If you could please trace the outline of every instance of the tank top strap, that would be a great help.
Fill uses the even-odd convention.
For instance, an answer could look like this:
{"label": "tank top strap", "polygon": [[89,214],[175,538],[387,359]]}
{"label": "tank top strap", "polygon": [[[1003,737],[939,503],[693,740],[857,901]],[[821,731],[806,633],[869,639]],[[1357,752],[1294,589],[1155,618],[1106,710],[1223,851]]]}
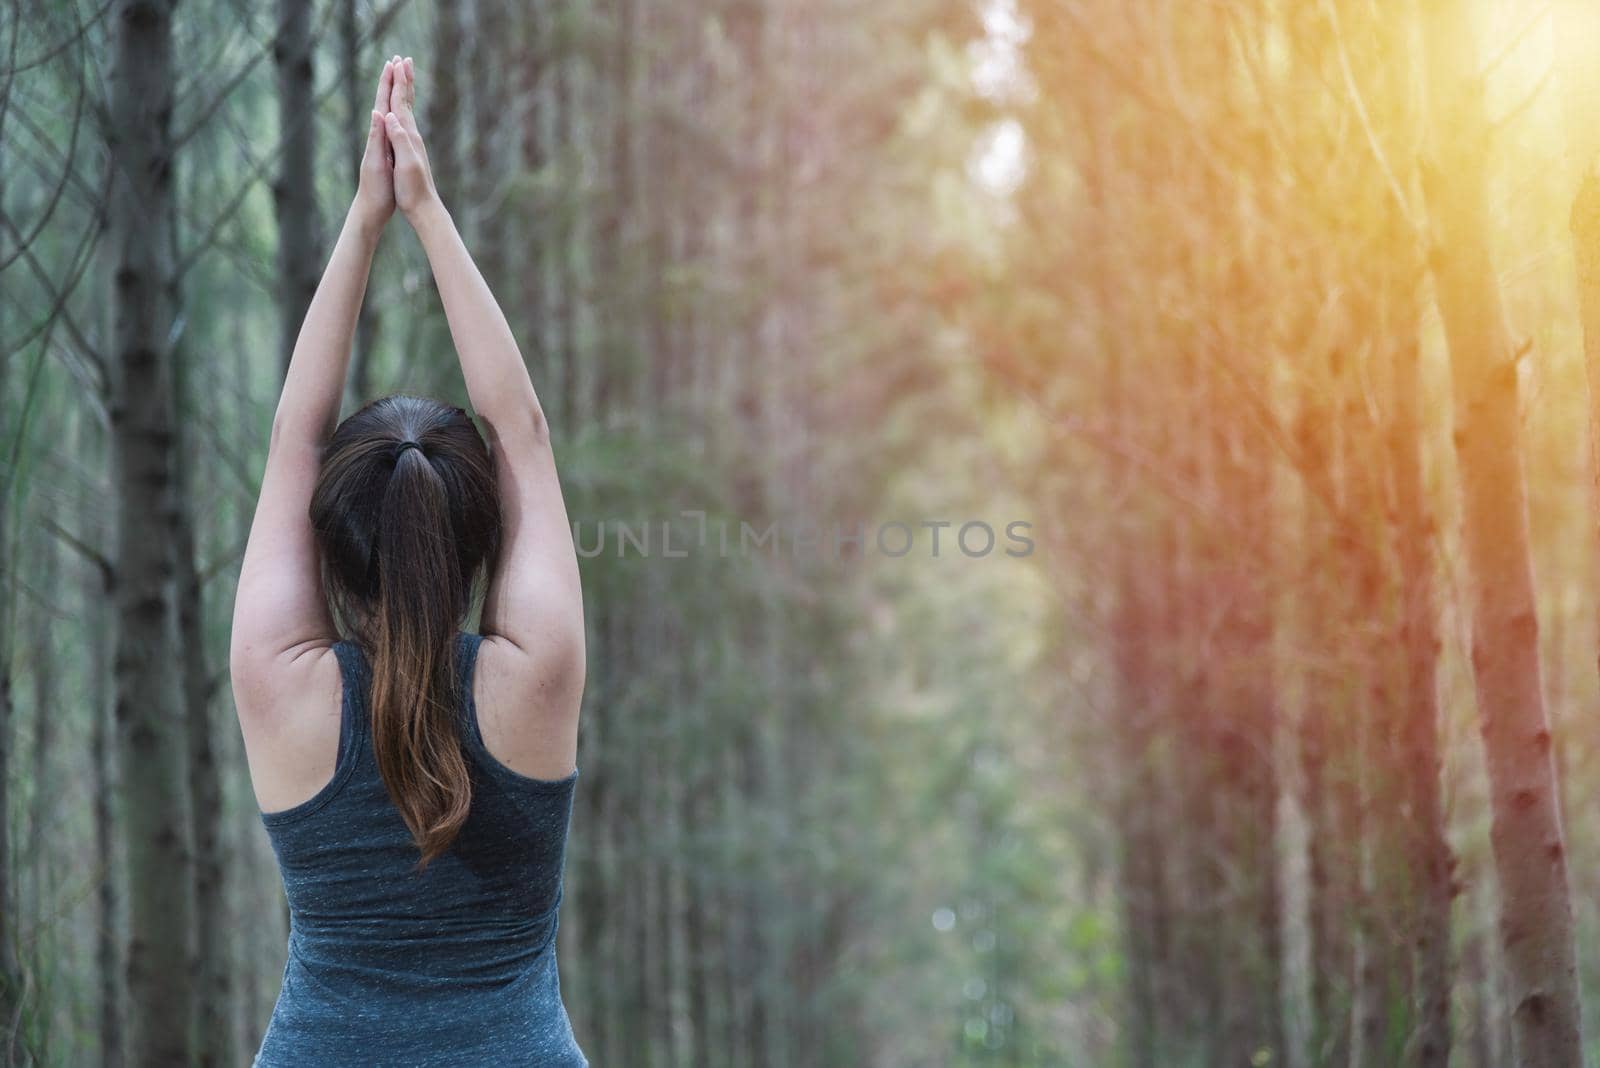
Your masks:
{"label": "tank top strap", "polygon": [[480,633],[461,633],[458,638],[458,677],[462,696],[458,702],[464,741],[475,762],[489,778],[521,794],[556,797],[566,796],[569,800],[579,774],[577,768],[561,779],[543,779],[527,776],[506,765],[490,751],[483,734],[473,689],[476,664],[484,638]]}
{"label": "tank top strap", "polygon": [[350,639],[344,639],[333,645],[340,667],[342,693],[341,704],[341,737],[339,757],[341,765],[355,754],[367,734],[368,719],[367,696],[370,692],[371,674],[367,658],[357,643]]}
{"label": "tank top strap", "polygon": [[475,703],[473,699],[473,688],[477,658],[482,642],[482,634],[469,632],[459,632],[456,641],[456,677],[460,691],[456,706],[464,739],[470,743],[481,742],[475,711]]}

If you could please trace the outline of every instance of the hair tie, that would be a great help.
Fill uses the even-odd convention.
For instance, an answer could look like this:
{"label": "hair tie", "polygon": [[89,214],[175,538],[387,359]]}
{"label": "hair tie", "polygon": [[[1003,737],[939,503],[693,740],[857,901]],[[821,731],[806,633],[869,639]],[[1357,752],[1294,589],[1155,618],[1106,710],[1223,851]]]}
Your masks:
{"label": "hair tie", "polygon": [[406,440],[401,443],[396,454],[396,461],[404,451],[410,448],[415,448],[420,450],[421,446],[418,442],[411,440]]}

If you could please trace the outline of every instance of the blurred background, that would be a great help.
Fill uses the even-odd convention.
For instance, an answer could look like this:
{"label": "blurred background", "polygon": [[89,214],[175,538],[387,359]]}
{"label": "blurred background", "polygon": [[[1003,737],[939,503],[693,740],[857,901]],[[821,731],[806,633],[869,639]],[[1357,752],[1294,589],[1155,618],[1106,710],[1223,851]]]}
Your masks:
{"label": "blurred background", "polygon": [[[591,655],[559,947],[564,995],[581,1043],[596,1066],[1575,1066],[1600,1059],[1600,600],[1594,392],[1600,384],[1600,20],[1579,0],[1240,0],[556,0],[527,5],[483,0],[16,0],[0,12],[0,1021],[4,1065],[147,1065],[152,1031],[188,1032],[196,1066],[248,1064],[279,991],[288,925],[280,882],[249,784],[226,672],[233,588],[288,351],[350,198],[382,59],[415,57],[419,118],[442,194],[510,317],[551,420],[584,570]],[[399,216],[378,251],[345,407],[392,391],[466,400],[426,260]],[[151,938],[182,938],[194,964],[184,975],[150,974],[139,949]]]}

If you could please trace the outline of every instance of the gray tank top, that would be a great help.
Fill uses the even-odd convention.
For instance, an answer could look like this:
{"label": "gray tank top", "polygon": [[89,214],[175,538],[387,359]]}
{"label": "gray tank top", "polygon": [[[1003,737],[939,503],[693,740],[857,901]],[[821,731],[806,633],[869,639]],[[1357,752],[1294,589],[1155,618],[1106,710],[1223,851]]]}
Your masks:
{"label": "gray tank top", "polygon": [[469,816],[457,840],[420,875],[414,871],[419,852],[386,791],[372,753],[367,712],[370,677],[366,658],[351,640],[335,644],[342,680],[341,734],[336,766],[331,781],[312,798],[288,810],[261,814],[282,874],[291,916],[287,960],[279,996],[254,1064],[256,1068],[524,1066],[585,1068],[587,1061],[576,1042],[560,995],[556,943],[564,857],[577,771],[561,781],[527,778],[499,762],[485,747],[470,694],[481,635],[462,633],[457,640],[463,746],[474,786]]}

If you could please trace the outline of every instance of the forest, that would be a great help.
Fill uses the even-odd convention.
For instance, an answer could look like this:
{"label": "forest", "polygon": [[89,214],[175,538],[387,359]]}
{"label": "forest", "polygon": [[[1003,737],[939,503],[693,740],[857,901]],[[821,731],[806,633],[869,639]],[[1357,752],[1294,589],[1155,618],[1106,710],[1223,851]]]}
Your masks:
{"label": "forest", "polygon": [[[1241,1068],[1573,1068],[1600,1064],[1600,213],[1600,8],[1583,0],[459,0],[10,0],[0,16],[0,1065],[248,1065],[283,978],[289,912],[245,762],[227,671],[233,594],[288,356],[356,183],[376,72],[390,55],[415,58],[418,118],[442,197],[507,313],[548,417],[583,571],[589,659],[559,945],[562,992],[585,1053],[605,1068]],[[409,228],[384,235],[354,343],[345,409],[396,391],[467,402],[427,259]]]}

